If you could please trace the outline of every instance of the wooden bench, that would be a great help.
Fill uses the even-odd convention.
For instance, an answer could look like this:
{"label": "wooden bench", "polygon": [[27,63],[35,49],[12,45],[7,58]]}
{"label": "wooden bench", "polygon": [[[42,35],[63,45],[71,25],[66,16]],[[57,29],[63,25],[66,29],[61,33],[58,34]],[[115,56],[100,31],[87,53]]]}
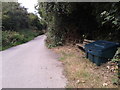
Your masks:
{"label": "wooden bench", "polygon": [[87,44],[94,42],[94,40],[90,40],[84,39],[83,43],[77,43],[76,46],[80,49],[85,52],[85,47],[83,47]]}

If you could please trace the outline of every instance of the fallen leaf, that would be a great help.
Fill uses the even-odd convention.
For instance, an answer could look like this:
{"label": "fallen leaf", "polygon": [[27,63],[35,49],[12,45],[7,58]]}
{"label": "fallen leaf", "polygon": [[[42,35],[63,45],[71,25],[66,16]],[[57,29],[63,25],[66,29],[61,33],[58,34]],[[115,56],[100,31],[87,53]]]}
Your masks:
{"label": "fallen leaf", "polygon": [[103,83],[103,86],[107,86],[108,84],[107,83]]}
{"label": "fallen leaf", "polygon": [[77,80],[76,82],[77,84],[80,83],[80,80]]}

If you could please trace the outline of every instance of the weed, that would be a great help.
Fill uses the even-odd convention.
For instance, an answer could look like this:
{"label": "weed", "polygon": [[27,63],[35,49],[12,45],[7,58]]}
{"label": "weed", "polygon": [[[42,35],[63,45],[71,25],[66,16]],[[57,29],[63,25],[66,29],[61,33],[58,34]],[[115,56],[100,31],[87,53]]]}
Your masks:
{"label": "weed", "polygon": [[112,78],[112,84],[114,85],[118,85],[118,78]]}

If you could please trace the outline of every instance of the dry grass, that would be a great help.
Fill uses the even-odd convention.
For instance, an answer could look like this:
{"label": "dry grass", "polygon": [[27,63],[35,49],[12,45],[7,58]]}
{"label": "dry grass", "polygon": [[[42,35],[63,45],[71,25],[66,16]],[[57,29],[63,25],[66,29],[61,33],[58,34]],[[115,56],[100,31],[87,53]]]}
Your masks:
{"label": "dry grass", "polygon": [[107,64],[104,64],[100,66],[97,66],[91,62],[87,59],[85,57],[85,53],[78,49],[78,48],[70,46],[62,46],[64,47],[59,47],[51,49],[60,54],[60,56],[59,60],[62,61],[62,62],[64,66],[64,73],[66,76],[68,80],[68,83],[67,88],[117,88],[117,86],[112,83],[113,78],[117,78],[116,77],[114,72],[112,72],[106,68]]}

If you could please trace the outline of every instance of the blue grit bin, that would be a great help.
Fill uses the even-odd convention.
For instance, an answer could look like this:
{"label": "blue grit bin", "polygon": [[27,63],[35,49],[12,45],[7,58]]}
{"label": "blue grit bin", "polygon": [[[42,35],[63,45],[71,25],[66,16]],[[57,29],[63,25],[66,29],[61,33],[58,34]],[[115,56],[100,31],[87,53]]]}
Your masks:
{"label": "blue grit bin", "polygon": [[102,65],[101,64],[106,62],[110,59],[112,59],[115,54],[117,50],[117,48],[119,45],[119,43],[112,42],[108,41],[100,40],[98,41],[96,41],[89,44],[86,44],[85,47],[86,57],[94,63],[96,63],[96,65],[100,66],[98,65]]}

